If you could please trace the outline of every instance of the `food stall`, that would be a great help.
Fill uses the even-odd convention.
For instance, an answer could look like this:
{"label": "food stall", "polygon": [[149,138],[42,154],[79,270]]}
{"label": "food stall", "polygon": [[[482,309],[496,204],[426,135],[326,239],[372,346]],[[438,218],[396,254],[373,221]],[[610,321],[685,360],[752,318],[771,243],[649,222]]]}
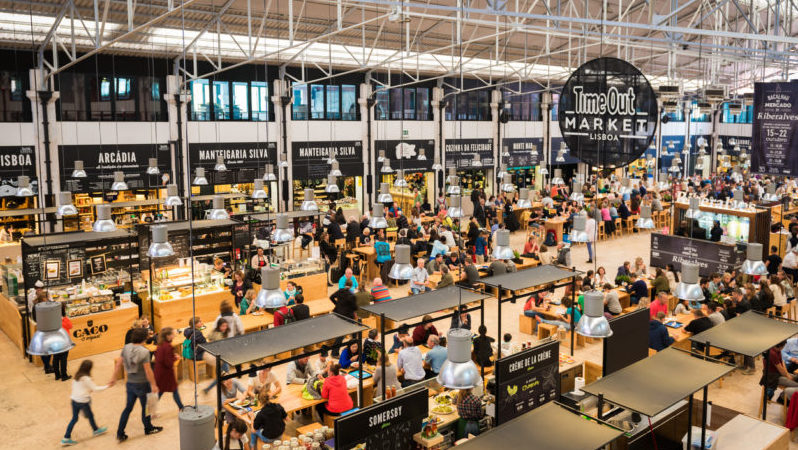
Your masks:
{"label": "food stall", "polygon": [[[769,208],[760,208],[749,206],[742,208],[733,207],[729,202],[714,201],[707,199],[701,199],[699,207],[701,214],[697,221],[698,226],[706,231],[707,238],[714,221],[719,221],[724,231],[724,239],[728,239],[734,242],[754,242],[762,244],[764,248],[769,248],[771,212]],[[673,213],[670,228],[674,234],[678,230],[681,223],[686,220],[689,224],[686,214],[689,208],[689,200],[684,196],[679,196],[673,204]]]}
{"label": "food stall", "polygon": [[[136,263],[136,241],[128,231],[120,230],[106,233],[91,232],[60,233],[21,239],[22,260],[20,281],[13,267],[7,269],[6,287],[16,276],[20,295],[24,295],[26,288],[31,288],[36,281],[41,281],[50,300],[61,302],[64,306],[64,311],[73,323],[72,338],[76,345],[69,355],[70,359],[85,357],[121,348],[124,343],[124,334],[138,315],[138,308],[130,300],[130,288],[131,274]],[[28,338],[35,330],[35,322],[31,319],[28,330],[23,329],[23,343],[26,348]]]}
{"label": "food stall", "polygon": [[154,328],[158,330],[164,327],[185,327],[193,314],[192,298],[196,300],[196,315],[205,321],[212,321],[219,313],[219,306],[224,299],[232,299],[224,275],[213,270],[213,258],[219,257],[228,264],[233,260],[240,261],[243,248],[248,240],[245,224],[230,219],[172,222],[166,223],[169,240],[176,255],[167,258],[151,259],[147,256],[150,240],[149,226],[138,226],[138,254],[141,276],[133,285],[141,301],[144,314],[150,315]]}

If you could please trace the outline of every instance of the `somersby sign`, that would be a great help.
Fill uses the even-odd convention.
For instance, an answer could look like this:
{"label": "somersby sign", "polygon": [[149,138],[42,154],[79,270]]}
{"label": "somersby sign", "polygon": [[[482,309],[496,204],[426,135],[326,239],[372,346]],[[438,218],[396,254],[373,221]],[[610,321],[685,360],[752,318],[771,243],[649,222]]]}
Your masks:
{"label": "somersby sign", "polygon": [[560,95],[558,119],[563,138],[574,156],[584,162],[597,167],[622,167],[639,158],[649,145],[656,131],[658,108],[655,93],[643,74],[631,64],[615,58],[598,58],[584,64],[573,73],[564,86]]}

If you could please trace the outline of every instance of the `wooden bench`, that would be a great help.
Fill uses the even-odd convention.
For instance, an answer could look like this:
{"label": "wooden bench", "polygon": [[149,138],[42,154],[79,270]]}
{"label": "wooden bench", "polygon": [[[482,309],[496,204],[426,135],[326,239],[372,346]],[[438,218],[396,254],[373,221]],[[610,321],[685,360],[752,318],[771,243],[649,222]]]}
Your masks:
{"label": "wooden bench", "polygon": [[[575,348],[579,348],[584,347],[587,341],[586,337],[580,334],[574,333],[576,338],[575,343]],[[571,335],[570,331],[566,331],[565,337],[562,339],[560,339],[560,343],[566,348],[570,348],[570,342]]]}
{"label": "wooden bench", "polygon": [[532,317],[527,316],[523,313],[519,315],[519,332],[530,335],[534,335],[534,332],[536,319]]}
{"label": "wooden bench", "polygon": [[558,326],[544,323],[539,323],[537,330],[537,335],[538,341],[550,336],[557,336]]}

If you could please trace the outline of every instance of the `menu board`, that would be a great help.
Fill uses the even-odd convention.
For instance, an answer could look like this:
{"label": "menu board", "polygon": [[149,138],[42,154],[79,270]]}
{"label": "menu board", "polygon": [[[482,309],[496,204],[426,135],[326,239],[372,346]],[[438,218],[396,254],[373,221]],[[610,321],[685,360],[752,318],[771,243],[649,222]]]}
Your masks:
{"label": "menu board", "polygon": [[422,421],[428,415],[429,403],[429,393],[427,388],[422,388],[373,405],[342,417],[335,421],[335,450],[349,450],[361,444],[367,449],[402,450],[413,450],[416,446],[412,436],[421,430]]}
{"label": "menu board", "polygon": [[751,162],[751,173],[793,176],[798,176],[798,82],[792,82],[755,83],[754,90],[754,103],[753,132]]}
{"label": "menu board", "polygon": [[363,176],[363,150],[361,141],[334,141],[332,142],[292,142],[292,171],[294,180],[321,179],[326,179],[329,174],[331,166],[327,162],[331,149],[335,150],[336,156],[342,176]]}
{"label": "menu board", "polygon": [[650,264],[654,267],[665,268],[667,264],[673,264],[676,270],[680,271],[682,262],[692,262],[699,265],[699,273],[703,278],[713,273],[721,273],[740,266],[745,259],[745,253],[738,250],[736,246],[728,244],[657,233],[651,233],[651,245]]}
{"label": "menu board", "polygon": [[498,360],[496,373],[497,393],[496,420],[498,425],[532,410],[559,397],[560,388],[559,361],[559,341],[552,341]]}
{"label": "menu board", "polygon": [[[543,138],[538,138],[527,137],[525,138],[504,138],[502,142],[502,153],[506,147],[510,154],[509,158],[504,156],[502,159],[507,168],[529,167],[539,165],[543,151]],[[531,150],[534,145],[537,150],[537,154],[533,155]]]}
{"label": "menu board", "polygon": [[[158,258],[156,263],[161,266],[176,265],[179,258],[186,258],[190,257],[190,244],[188,231],[182,232],[170,232],[168,236],[168,240],[174,251],[174,255],[170,257]],[[139,232],[138,239],[139,263],[142,270],[148,268],[150,264],[150,259],[147,254],[150,244],[150,230],[148,226],[144,226]]]}
{"label": "menu board", "polygon": [[[273,164],[274,173],[277,174],[277,142],[213,142],[209,143],[189,143],[189,156],[191,176],[193,176],[197,167],[205,168],[206,176],[210,184],[222,185],[227,184],[252,183],[255,178],[262,178],[265,171],[266,164]],[[214,170],[218,156],[223,157],[227,170],[219,172]]]}
{"label": "menu board", "polygon": [[447,167],[456,167],[459,169],[467,169],[473,167],[473,155],[478,153],[483,167],[493,166],[494,162],[493,149],[493,140],[489,138],[486,139],[446,139],[444,148]]}
{"label": "menu board", "polygon": [[[39,247],[36,252],[26,254],[23,260],[23,273],[25,274],[27,287],[32,287],[36,281],[42,281],[45,287],[60,286],[73,283],[73,279],[77,280],[82,279],[87,270],[85,267],[81,267],[80,273],[76,270],[74,261],[80,261],[83,266],[86,260],[86,253],[84,248],[70,248],[65,244]],[[70,274],[69,266],[73,266]]]}
{"label": "menu board", "polygon": [[[374,143],[374,162],[378,158],[380,149],[385,151],[385,156],[390,160],[391,166],[394,170],[403,169],[407,171],[431,171],[434,163],[435,140],[376,140]],[[377,171],[382,167],[382,163],[376,161]],[[426,159],[419,160],[418,156],[423,153]]]}
{"label": "menu board", "polygon": [[[110,144],[108,145],[65,145],[59,146],[60,177],[62,181],[62,190],[77,193],[88,193],[109,190],[113,181],[113,172],[122,171],[125,175],[125,180],[130,189],[141,189],[156,188],[162,185],[162,176],[169,173],[170,163],[171,158],[168,144],[126,144],[122,145]],[[75,160],[82,160],[87,178],[72,178]],[[157,158],[159,169],[162,175],[147,175],[146,170],[149,165],[149,158]]]}

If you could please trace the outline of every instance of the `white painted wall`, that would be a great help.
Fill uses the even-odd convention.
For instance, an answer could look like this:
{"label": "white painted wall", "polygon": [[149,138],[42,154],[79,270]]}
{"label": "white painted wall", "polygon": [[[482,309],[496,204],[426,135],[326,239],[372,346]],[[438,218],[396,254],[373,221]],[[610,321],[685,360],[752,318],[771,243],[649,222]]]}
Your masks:
{"label": "white painted wall", "polygon": [[717,126],[718,131],[718,135],[729,136],[752,136],[752,132],[753,128],[752,124],[741,124],[719,123]]}
{"label": "white painted wall", "polygon": [[308,141],[358,141],[362,140],[362,126],[361,122],[353,121],[326,121],[312,120],[310,121],[292,121],[288,123],[289,130],[288,133],[291,142]]}
{"label": "white painted wall", "polygon": [[190,121],[188,124],[188,136],[187,138],[189,143],[238,142],[275,142],[279,140],[279,131],[276,122],[200,122]]}
{"label": "white painted wall", "polygon": [[544,122],[540,121],[532,122],[514,122],[512,121],[502,125],[502,137],[512,138],[523,137],[543,137],[544,126]]}
{"label": "white painted wall", "polygon": [[93,145],[167,143],[169,139],[169,122],[59,122],[56,127],[55,135],[50,138],[57,145]]}
{"label": "white painted wall", "polygon": [[[377,121],[372,121],[372,140],[393,140],[402,138],[412,140],[421,140],[436,139],[435,132],[435,125],[434,121],[394,121],[381,120]],[[408,134],[402,137],[402,130],[407,130]]]}
{"label": "white painted wall", "polygon": [[443,126],[443,134],[444,140],[449,139],[473,139],[477,138],[484,139],[493,139],[494,131],[492,128],[492,122],[488,121],[458,121],[450,122],[444,121]]}
{"label": "white painted wall", "polygon": [[34,126],[32,123],[0,123],[0,146],[36,145],[37,139]]}

